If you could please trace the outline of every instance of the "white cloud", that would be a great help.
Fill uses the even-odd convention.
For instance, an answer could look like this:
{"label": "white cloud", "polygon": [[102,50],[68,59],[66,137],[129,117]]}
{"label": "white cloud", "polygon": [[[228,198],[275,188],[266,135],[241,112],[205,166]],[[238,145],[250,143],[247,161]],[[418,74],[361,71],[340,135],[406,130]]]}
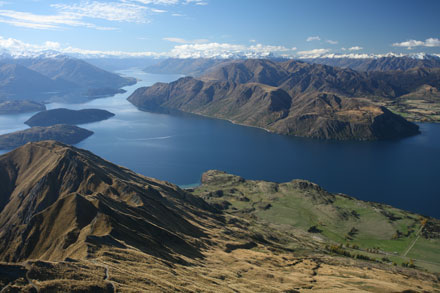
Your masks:
{"label": "white cloud", "polygon": [[[351,53],[347,54],[325,54],[315,58],[325,58],[338,59],[342,58],[355,59],[368,59],[375,58],[380,55],[364,54]],[[381,55],[379,56],[385,57],[385,55]]]}
{"label": "white cloud", "polygon": [[57,28],[58,26],[63,24],[73,26],[92,26],[94,25],[82,22],[76,17],[64,15],[39,15],[31,13],[15,11],[13,10],[0,10],[0,21],[6,23],[18,26],[31,27],[35,24],[35,28],[43,29],[46,28]]}
{"label": "white cloud", "polygon": [[354,46],[347,49],[350,51],[358,51],[363,49],[363,47],[358,46]]}
{"label": "white cloud", "polygon": [[257,44],[249,46],[225,43],[197,43],[176,45],[173,49],[167,52],[157,52],[143,51],[133,52],[93,50],[77,48],[69,46],[65,47],[58,43],[49,41],[39,45],[31,44],[10,38],[4,38],[0,36],[0,51],[5,51],[15,57],[25,57],[38,56],[45,53],[46,55],[49,50],[51,55],[62,54],[66,54],[84,58],[97,57],[151,57],[155,58],[164,57],[187,58],[236,58],[240,57],[255,58],[261,58],[270,56],[273,54],[285,52],[287,56],[293,56],[288,53],[297,49],[295,48],[287,48],[283,46],[277,46]]}
{"label": "white cloud", "polygon": [[440,39],[436,38],[429,38],[424,41],[412,40],[410,40],[398,43],[393,43],[392,46],[397,47],[407,47],[408,50],[410,50],[414,47],[422,46],[427,47],[440,47]]}
{"label": "white cloud", "polygon": [[315,41],[319,41],[322,39],[318,36],[311,36],[306,39],[307,42]]}
{"label": "white cloud", "polygon": [[[0,53],[10,54],[13,57],[33,57],[42,55],[51,56],[56,56],[61,54],[70,55],[82,58],[90,58],[109,57],[122,58],[139,57],[162,58],[170,57],[181,58],[237,58],[241,57],[248,58],[264,58],[274,54],[291,59],[296,48],[287,48],[283,46],[276,46],[257,44],[249,46],[237,44],[221,43],[198,43],[177,45],[171,50],[167,52],[162,52],[140,51],[135,52],[94,50],[77,48],[70,46],[64,46],[58,42],[48,41],[41,44],[32,44],[11,38],[5,38],[0,35]],[[364,59],[375,59],[385,57],[400,57],[407,56],[412,58],[423,59],[430,55],[423,53],[404,54],[400,53],[372,54],[360,54],[356,53],[342,54],[329,53],[331,49],[316,49],[307,51],[301,51],[297,53],[298,57],[303,59],[312,58],[341,58]],[[433,54],[430,56],[436,56],[440,58],[440,54]]]}
{"label": "white cloud", "polygon": [[122,2],[127,3],[132,2],[139,3],[147,5],[169,5],[186,4],[205,5],[209,4],[206,1],[202,0],[121,0]]}
{"label": "white cloud", "polygon": [[82,17],[80,15],[69,13],[60,13],[52,15],[42,15],[25,12],[21,12],[12,10],[0,10],[0,22],[7,23],[15,26],[31,28],[36,29],[55,29],[59,28],[64,25],[69,26],[79,27],[80,26],[104,30],[110,30],[115,28],[105,27],[101,27],[91,23],[82,21]]}
{"label": "white cloud", "polygon": [[338,44],[338,41],[332,40],[326,40],[327,43],[334,45]]}
{"label": "white cloud", "polygon": [[14,26],[21,27],[36,29],[42,29],[46,30],[51,29],[56,29],[57,27],[58,26],[47,24],[32,23],[28,22],[20,21],[8,19],[0,18],[0,22],[3,23],[9,24]]}
{"label": "white cloud", "polygon": [[168,41],[170,42],[181,43],[187,43],[187,41],[185,39],[172,37],[166,37],[162,39]]}
{"label": "white cloud", "polygon": [[0,36],[0,50],[5,51],[15,57],[31,55],[36,55],[40,54],[45,51],[56,50],[61,50],[61,45],[57,42],[47,41],[41,45],[29,44],[16,39],[10,38],[4,38]]}
{"label": "white cloud", "polygon": [[138,57],[152,57],[154,58],[163,57],[167,56],[165,54],[161,53],[146,51],[133,52],[117,51],[90,50],[86,49],[76,48],[72,47],[68,47],[60,50],[61,53],[66,54],[78,56],[82,58],[90,58],[113,57],[123,58]]}
{"label": "white cloud", "polygon": [[206,43],[210,41],[207,39],[203,39],[187,40],[182,38],[170,37],[166,37],[162,39],[171,42],[183,44],[198,43]]}
{"label": "white cloud", "polygon": [[157,13],[166,13],[167,11],[168,10],[159,9],[151,8],[150,11]]}
{"label": "white cloud", "polygon": [[42,54],[52,56],[64,54],[78,55],[82,57],[110,57],[108,56],[117,57],[161,57],[164,53],[148,52],[149,51],[141,52],[134,52],[112,51],[89,50],[71,47],[64,47],[57,42],[47,41],[40,45],[26,43],[16,39],[10,38],[4,38],[0,36],[0,52],[4,52],[9,54],[13,57],[32,57],[42,55]]}
{"label": "white cloud", "polygon": [[178,3],[180,1],[178,0],[130,0],[122,0],[122,2],[135,2],[147,5],[153,4],[156,5],[173,5]]}
{"label": "white cloud", "polygon": [[241,57],[254,58],[267,57],[278,52],[284,52],[292,50],[282,46],[275,46],[258,44],[249,46],[225,43],[207,43],[203,44],[187,44],[175,46],[168,54],[170,57],[179,58],[232,58]]}
{"label": "white cloud", "polygon": [[87,1],[76,4],[52,4],[51,6],[62,12],[63,15],[70,16],[77,19],[87,18],[102,19],[110,21],[144,23],[148,22],[146,11],[150,10],[147,7],[135,4],[114,2],[99,2],[95,1],[91,2]]}
{"label": "white cloud", "polygon": [[[169,11],[155,7],[150,7],[150,5],[185,5],[189,4],[202,5],[206,5],[208,2],[201,0],[124,0],[100,1],[86,1],[88,0],[75,3],[65,3],[51,4],[50,6],[57,11],[53,14],[45,14],[47,15],[11,10],[0,10],[0,22],[16,26],[37,29],[59,29],[66,26],[85,27],[101,30],[113,30],[116,28],[98,26],[91,22],[91,19],[100,19],[112,22],[150,23],[150,15],[157,13],[165,13]],[[0,1],[0,7],[7,3],[3,1]],[[184,16],[177,13],[173,13],[172,16]],[[88,18],[88,22],[83,20]]]}
{"label": "white cloud", "polygon": [[397,53],[390,52],[388,53],[382,54],[350,53],[346,54],[334,53],[330,53],[321,55],[314,58],[327,58],[338,59],[342,58],[357,59],[377,59],[387,57],[407,57],[417,59],[424,59],[430,56],[440,56],[440,55],[434,54],[429,55],[425,53],[422,52],[409,54]]}
{"label": "white cloud", "polygon": [[197,5],[207,5],[208,3],[206,1],[202,0],[185,0],[184,2],[185,4],[189,4],[193,3]]}
{"label": "white cloud", "polygon": [[425,46],[428,47],[440,47],[440,39],[436,38],[429,38],[425,40]]}
{"label": "white cloud", "polygon": [[314,58],[318,58],[330,52],[332,50],[323,48],[321,49],[316,49],[304,51],[299,51],[298,54],[302,59]]}

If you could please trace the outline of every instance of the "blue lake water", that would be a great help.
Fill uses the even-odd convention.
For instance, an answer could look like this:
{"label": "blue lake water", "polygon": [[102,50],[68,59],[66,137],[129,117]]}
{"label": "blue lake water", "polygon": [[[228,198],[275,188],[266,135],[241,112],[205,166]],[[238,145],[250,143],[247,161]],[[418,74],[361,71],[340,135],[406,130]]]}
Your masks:
{"label": "blue lake water", "polygon": [[[219,169],[251,179],[260,179],[279,182],[289,181],[296,178],[306,179],[315,182],[332,192],[340,192],[365,200],[386,203],[401,208],[440,218],[440,124],[420,124],[422,134],[398,141],[366,142],[344,142],[324,141],[283,136],[269,133],[260,129],[235,125],[225,121],[189,115],[176,116],[143,112],[139,111],[125,99],[138,87],[150,85],[157,81],[167,82],[177,79],[177,75],[157,75],[149,74],[133,69],[118,72],[125,75],[142,79],[137,85],[126,87],[127,93],[82,104],[49,104],[48,108],[64,107],[73,109],[90,108],[100,108],[114,112],[116,116],[108,120],[80,126],[96,132],[90,137],[75,146],[87,149],[104,158],[117,164],[122,165],[147,176],[169,181],[182,186],[198,184],[202,173],[209,169]],[[0,116],[0,134],[27,128],[23,123],[33,114]]]}

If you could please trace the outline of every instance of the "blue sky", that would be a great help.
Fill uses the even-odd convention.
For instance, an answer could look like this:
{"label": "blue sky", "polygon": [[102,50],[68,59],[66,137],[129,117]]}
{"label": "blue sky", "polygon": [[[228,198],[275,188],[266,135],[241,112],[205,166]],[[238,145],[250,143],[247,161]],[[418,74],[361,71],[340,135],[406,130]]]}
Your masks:
{"label": "blue sky", "polygon": [[54,0],[2,0],[0,4],[0,48],[12,51],[36,51],[50,49],[71,53],[99,55],[196,57],[225,56],[232,54],[263,55],[272,52],[283,56],[306,57],[337,53],[346,54],[382,54],[390,52],[403,53],[425,52],[440,54],[440,1],[436,0],[380,0],[181,0],[114,0],[110,1]]}

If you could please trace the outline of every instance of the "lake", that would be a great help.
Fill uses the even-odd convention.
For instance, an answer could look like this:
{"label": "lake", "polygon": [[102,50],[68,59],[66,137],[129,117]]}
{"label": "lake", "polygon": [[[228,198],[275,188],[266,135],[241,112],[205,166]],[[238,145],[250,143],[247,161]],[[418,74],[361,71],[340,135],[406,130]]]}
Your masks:
{"label": "lake", "polygon": [[[192,115],[169,115],[140,112],[125,99],[138,87],[151,85],[155,82],[169,82],[178,78],[178,75],[158,75],[148,74],[136,69],[117,72],[124,75],[142,79],[138,84],[126,87],[127,93],[92,101],[82,104],[48,104],[49,109],[63,107],[72,109],[91,108],[107,109],[117,115],[108,120],[80,126],[95,132],[95,134],[75,146],[86,149],[108,160],[124,166],[147,176],[165,180],[183,186],[198,185],[202,173],[209,169],[218,169],[248,178],[282,182],[298,178],[310,180],[333,192],[345,193],[360,199],[385,203],[401,208],[440,218],[440,124],[419,124],[423,134],[397,141],[365,142],[346,142],[324,141],[283,136],[269,133],[260,129],[235,125],[225,121],[200,117]],[[23,123],[33,114],[0,116],[0,134],[27,128]]]}

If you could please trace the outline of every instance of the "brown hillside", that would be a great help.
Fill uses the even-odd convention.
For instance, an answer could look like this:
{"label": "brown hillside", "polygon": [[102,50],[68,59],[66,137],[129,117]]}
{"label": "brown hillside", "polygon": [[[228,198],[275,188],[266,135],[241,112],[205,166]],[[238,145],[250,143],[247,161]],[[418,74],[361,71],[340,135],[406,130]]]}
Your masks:
{"label": "brown hillside", "polygon": [[175,251],[185,255],[200,256],[195,245],[187,241],[187,237],[201,237],[205,234],[190,222],[197,205],[204,206],[203,202],[190,197],[173,185],[144,177],[105,161],[88,152],[54,142],[45,142],[28,144],[0,158],[1,203],[0,224],[0,258],[5,261],[17,261],[28,259],[62,260],[66,257],[85,257],[96,248],[105,245],[120,247],[135,246],[147,253],[168,258]]}
{"label": "brown hillside", "polygon": [[[414,289],[432,292],[439,289],[437,276],[414,269],[394,267],[387,264],[329,255],[322,247],[321,241],[313,235],[295,230],[288,233],[265,224],[216,210],[200,198],[169,183],[145,177],[101,159],[89,152],[51,141],[28,144],[0,157],[0,259],[0,285],[5,292],[29,291],[158,292],[301,292],[308,290],[342,292],[359,291],[401,292]],[[244,179],[231,175],[223,175],[212,184],[246,183]],[[210,183],[205,177],[204,184]]]}

